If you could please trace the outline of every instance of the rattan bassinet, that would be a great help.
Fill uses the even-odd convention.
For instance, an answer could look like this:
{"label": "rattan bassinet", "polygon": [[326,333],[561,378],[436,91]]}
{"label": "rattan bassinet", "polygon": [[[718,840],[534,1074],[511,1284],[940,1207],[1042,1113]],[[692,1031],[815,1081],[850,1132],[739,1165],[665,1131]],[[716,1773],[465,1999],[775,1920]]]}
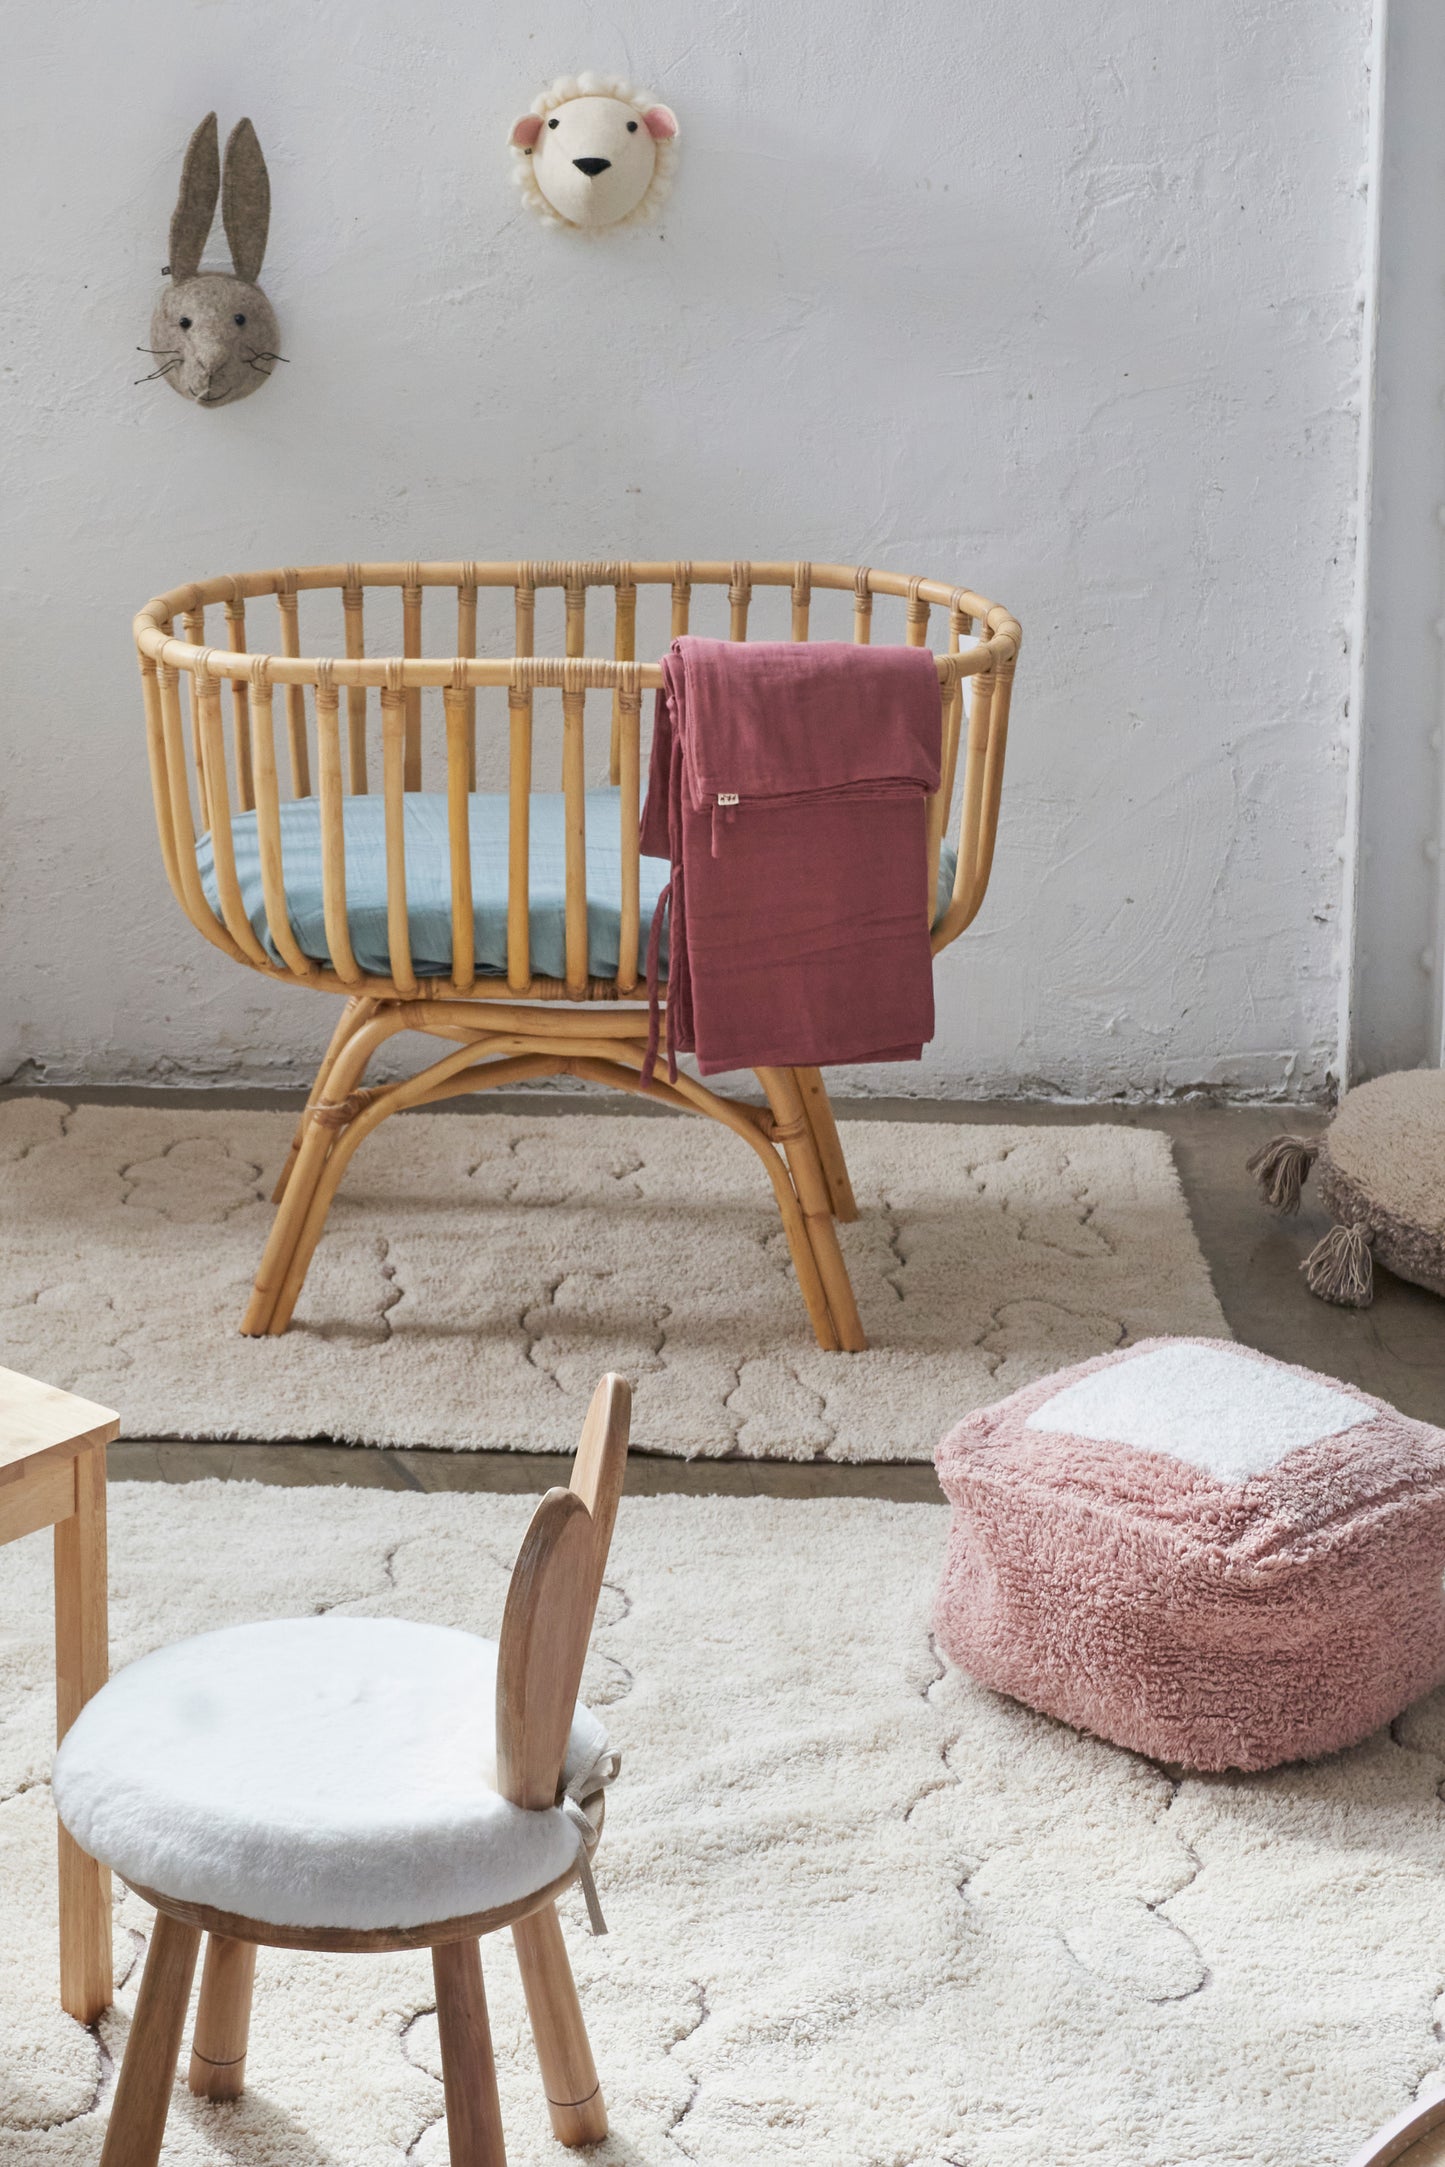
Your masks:
{"label": "rattan bassinet", "polygon": [[[827,607],[845,616],[819,635],[872,639],[875,596],[897,600],[905,644],[926,646],[935,609],[946,627],[947,652],[938,654],[945,770],[927,820],[935,954],[976,916],[991,873],[1019,624],[968,588],[864,568],[806,563],[576,562],[346,564],[213,577],[152,599],[136,619],[156,820],[167,876],[186,916],[217,949],[273,980],[341,996],[345,1004],[275,1191],[278,1209],[241,1328],[251,1335],[285,1331],[351,1153],[388,1114],[455,1095],[563,1075],[637,1092],[648,1030],[639,961],[655,864],[638,853],[642,692],[661,683],[660,666],[635,660],[639,643],[659,653],[672,635],[724,630],[692,612],[697,590],[725,590],[728,635],[806,638]],[[823,1348],[857,1350],[866,1343],[833,1221],[857,1216],[834,1120],[818,1070],[758,1069],[766,1106],[731,1099],[687,1075],[647,1087],[657,1101],[720,1120],[755,1149],[771,1180],[811,1324]],[[365,1086],[367,1064],[400,1031],[427,1032],[451,1048],[408,1080]],[[609,695],[608,791],[588,790],[588,693]],[[612,658],[587,655],[588,605],[598,589],[610,593]],[[554,610],[559,597],[560,641],[538,653],[538,609]],[[494,845],[496,894],[474,894],[476,865]],[[555,754],[561,792],[538,790],[537,771]],[[780,588],[789,598],[787,619],[758,627]],[[275,645],[257,624],[259,601],[275,605]],[[961,753],[963,765],[956,847],[950,814]],[[537,693],[560,693],[560,718],[545,712]]]}

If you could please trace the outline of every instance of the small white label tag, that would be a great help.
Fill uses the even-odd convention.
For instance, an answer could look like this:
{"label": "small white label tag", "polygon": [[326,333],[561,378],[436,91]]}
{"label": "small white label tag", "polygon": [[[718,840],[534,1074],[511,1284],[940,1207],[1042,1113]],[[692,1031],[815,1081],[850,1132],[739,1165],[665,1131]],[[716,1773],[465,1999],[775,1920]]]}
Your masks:
{"label": "small white label tag", "polygon": [[715,803],[722,807],[730,807],[739,805],[739,795],[735,793],[727,793],[719,792]]}

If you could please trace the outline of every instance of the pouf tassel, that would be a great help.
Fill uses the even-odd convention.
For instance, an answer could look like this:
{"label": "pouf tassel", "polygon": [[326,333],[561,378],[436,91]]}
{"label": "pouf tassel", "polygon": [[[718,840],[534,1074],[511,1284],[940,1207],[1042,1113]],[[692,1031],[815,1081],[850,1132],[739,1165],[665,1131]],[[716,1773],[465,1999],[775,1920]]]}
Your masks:
{"label": "pouf tassel", "polygon": [[1295,1214],[1299,1209],[1303,1184],[1319,1153],[1319,1141],[1285,1134],[1275,1138],[1255,1152],[1247,1161],[1246,1170],[1254,1174],[1267,1203],[1283,1214]]}
{"label": "pouf tassel", "polygon": [[1337,1225],[1315,1246],[1300,1267],[1312,1292],[1329,1303],[1360,1309],[1371,1305],[1373,1298],[1372,1230],[1364,1226]]}

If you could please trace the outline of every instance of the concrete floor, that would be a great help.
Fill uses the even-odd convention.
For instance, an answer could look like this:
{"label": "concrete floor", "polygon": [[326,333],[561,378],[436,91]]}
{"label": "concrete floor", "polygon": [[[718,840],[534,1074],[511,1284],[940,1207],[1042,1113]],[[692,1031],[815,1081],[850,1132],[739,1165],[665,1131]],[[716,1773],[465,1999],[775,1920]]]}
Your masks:
{"label": "concrete floor", "polygon": [[[1102,1121],[1167,1132],[1219,1299],[1235,1335],[1248,1345],[1355,1383],[1417,1417],[1445,1424],[1445,1302],[1376,1270],[1376,1303],[1363,1313],[1335,1309],[1309,1295],[1298,1263],[1329,1224],[1307,1201],[1296,1220],[1280,1220],[1264,1208],[1243,1164],[1256,1145],[1282,1130],[1312,1135],[1328,1124],[1325,1113],[1276,1107],[1227,1107],[1195,1102],[1158,1106],[871,1100],[839,1103],[839,1122],[862,1118],[1064,1127]],[[555,1456],[364,1449],[321,1444],[199,1444],[126,1441],[111,1448],[111,1473],[117,1479],[183,1481],[208,1476],[286,1484],[329,1483],[406,1489],[536,1491],[556,1480]],[[755,1494],[802,1497],[859,1495],[908,1501],[939,1497],[931,1466],[862,1466],[675,1459],[636,1454],[629,1465],[628,1490],[634,1493]],[[57,1091],[42,1094],[66,1099],[155,1104],[161,1097],[193,1105],[299,1106],[301,1093]],[[677,1117],[617,1096],[549,1094],[547,1111],[630,1113],[637,1119]],[[478,1110],[536,1113],[539,1100],[493,1095],[476,1102]]]}

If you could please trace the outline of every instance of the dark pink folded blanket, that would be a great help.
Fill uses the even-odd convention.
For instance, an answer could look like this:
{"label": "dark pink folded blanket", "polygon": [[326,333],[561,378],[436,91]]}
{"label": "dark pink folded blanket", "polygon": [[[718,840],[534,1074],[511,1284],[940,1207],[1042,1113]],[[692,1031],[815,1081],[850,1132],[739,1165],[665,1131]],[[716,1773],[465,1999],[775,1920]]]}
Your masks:
{"label": "dark pink folded blanket", "polygon": [[641,843],[644,854],[669,858],[673,874],[654,921],[648,980],[656,1011],[659,945],[664,909],[670,917],[667,1017],[670,1074],[678,1051],[695,1051],[701,1071],[918,1058],[934,1027],[927,877],[926,798],[940,786],[941,700],[933,654],[924,649],[827,643],[737,642],[689,638],[674,641],[658,696]]}

